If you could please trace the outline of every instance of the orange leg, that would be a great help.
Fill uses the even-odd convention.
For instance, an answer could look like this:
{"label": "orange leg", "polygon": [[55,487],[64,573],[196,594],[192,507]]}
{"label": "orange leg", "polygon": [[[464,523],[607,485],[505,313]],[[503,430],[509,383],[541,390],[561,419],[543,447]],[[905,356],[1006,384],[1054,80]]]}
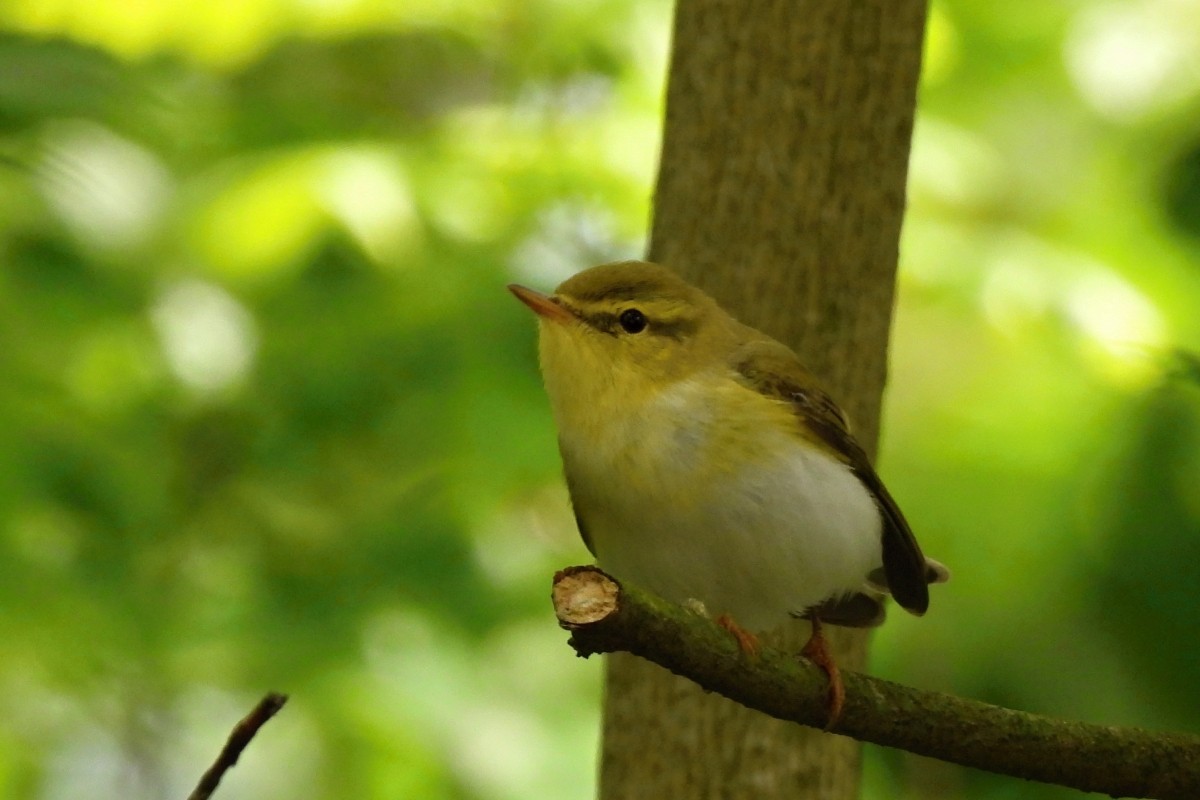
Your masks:
{"label": "orange leg", "polygon": [[829,645],[823,634],[819,619],[815,615],[811,617],[812,633],[800,654],[825,671],[829,679],[828,698],[829,715],[824,730],[828,731],[832,729],[840,717],[844,706],[845,691],[839,670],[829,649]]}
{"label": "orange leg", "polygon": [[753,657],[757,657],[761,649],[761,645],[756,635],[738,625],[728,613],[717,616],[715,622],[731,634],[737,642],[741,651]]}

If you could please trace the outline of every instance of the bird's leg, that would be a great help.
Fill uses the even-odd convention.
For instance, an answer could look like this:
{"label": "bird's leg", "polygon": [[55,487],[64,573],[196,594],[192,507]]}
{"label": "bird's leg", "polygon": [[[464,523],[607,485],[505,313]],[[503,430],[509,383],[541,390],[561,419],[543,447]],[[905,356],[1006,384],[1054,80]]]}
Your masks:
{"label": "bird's leg", "polygon": [[832,729],[840,717],[844,706],[845,692],[839,670],[830,651],[828,642],[823,634],[821,623],[816,615],[812,614],[810,618],[812,626],[812,633],[800,654],[825,672],[829,678],[828,697],[829,716],[824,730],[828,731]]}
{"label": "bird's leg", "polygon": [[724,613],[716,618],[715,622],[731,634],[737,642],[740,649],[748,655],[755,657],[759,655],[761,645],[756,635],[738,625],[728,613]]}

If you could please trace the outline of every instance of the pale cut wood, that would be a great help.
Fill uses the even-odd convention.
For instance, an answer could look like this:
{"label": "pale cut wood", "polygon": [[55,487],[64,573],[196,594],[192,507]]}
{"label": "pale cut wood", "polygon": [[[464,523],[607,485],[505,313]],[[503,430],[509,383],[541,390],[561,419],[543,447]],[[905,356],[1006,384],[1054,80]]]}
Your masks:
{"label": "pale cut wood", "polygon": [[[675,267],[742,320],[795,347],[849,416],[861,443],[873,454],[877,438],[907,166],[926,9],[923,0],[763,0],[679,0],[677,5],[662,158],[656,193],[650,259]],[[845,800],[857,796],[860,750],[853,741],[783,723],[737,705],[635,657],[620,653],[608,656],[599,796],[606,800],[811,798]],[[860,669],[866,653],[865,635],[838,629],[832,637],[840,664]],[[797,652],[808,633],[806,624],[775,639],[780,646]]]}

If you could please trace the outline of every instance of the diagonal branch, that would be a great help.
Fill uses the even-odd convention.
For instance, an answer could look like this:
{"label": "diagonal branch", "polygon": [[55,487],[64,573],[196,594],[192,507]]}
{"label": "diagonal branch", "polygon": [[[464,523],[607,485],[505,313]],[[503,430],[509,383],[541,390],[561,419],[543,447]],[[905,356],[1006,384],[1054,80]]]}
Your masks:
{"label": "diagonal branch", "polygon": [[[835,731],[846,736],[997,773],[1112,795],[1187,800],[1200,797],[1200,737],[1060,720],[888,682],[862,674],[843,671],[847,702]],[[754,660],[743,655],[730,636],[704,617],[632,587],[624,586],[595,567],[571,567],[555,575],[553,598],[560,625],[571,632],[570,643],[580,656],[626,650],[744,705],[777,718],[821,728],[827,719],[825,674],[804,660],[768,647]]]}
{"label": "diagonal branch", "polygon": [[216,789],[225,773],[237,763],[242,752],[264,724],[268,721],[281,709],[288,699],[286,695],[272,692],[264,696],[250,713],[235,725],[221,751],[214,762],[204,774],[191,794],[188,800],[208,800]]}

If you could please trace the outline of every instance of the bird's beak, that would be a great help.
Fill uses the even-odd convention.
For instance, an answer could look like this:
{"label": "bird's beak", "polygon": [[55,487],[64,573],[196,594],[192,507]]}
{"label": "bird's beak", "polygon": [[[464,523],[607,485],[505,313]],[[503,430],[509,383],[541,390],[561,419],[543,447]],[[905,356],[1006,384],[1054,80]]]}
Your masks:
{"label": "bird's beak", "polygon": [[575,319],[575,315],[567,308],[559,304],[550,296],[517,284],[511,284],[507,287],[517,298],[542,318],[550,321],[565,322]]}

